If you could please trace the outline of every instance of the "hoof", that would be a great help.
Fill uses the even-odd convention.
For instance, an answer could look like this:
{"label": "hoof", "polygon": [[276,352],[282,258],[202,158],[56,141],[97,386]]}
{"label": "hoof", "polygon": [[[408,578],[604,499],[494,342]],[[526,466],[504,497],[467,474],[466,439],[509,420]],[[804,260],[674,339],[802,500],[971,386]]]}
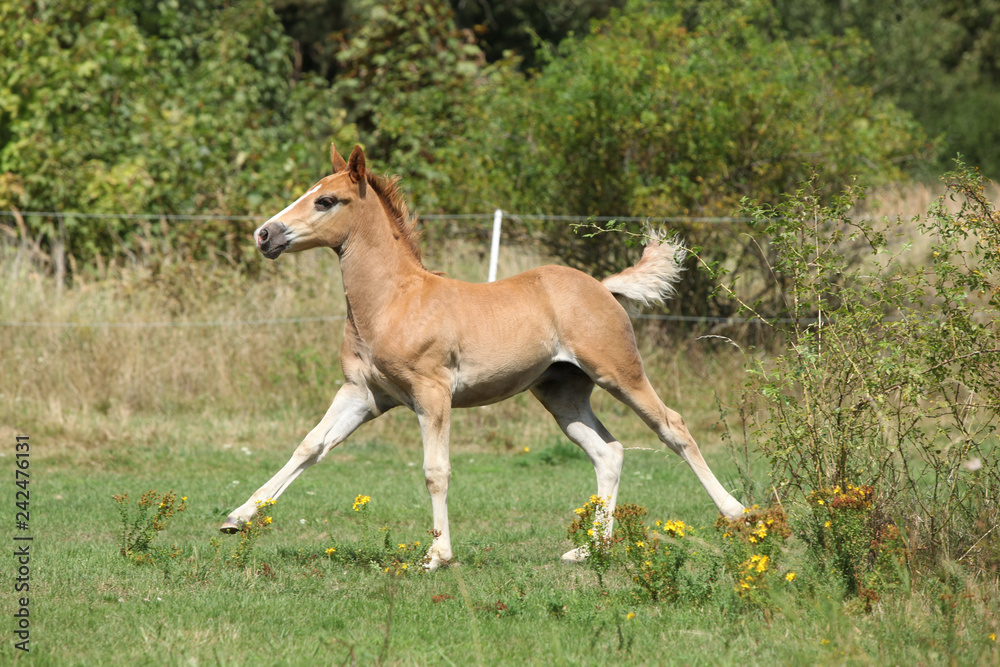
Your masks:
{"label": "hoof", "polygon": [[424,566],[425,571],[430,572],[434,571],[442,567],[448,567],[452,564],[450,559],[444,559],[437,555],[433,555],[430,559]]}
{"label": "hoof", "polygon": [[561,563],[567,565],[571,565],[580,563],[586,560],[586,554],[585,550],[581,548],[577,548],[563,554],[561,558]]}
{"label": "hoof", "polygon": [[234,534],[239,532],[239,526],[232,518],[228,518],[220,527],[220,532],[227,534]]}

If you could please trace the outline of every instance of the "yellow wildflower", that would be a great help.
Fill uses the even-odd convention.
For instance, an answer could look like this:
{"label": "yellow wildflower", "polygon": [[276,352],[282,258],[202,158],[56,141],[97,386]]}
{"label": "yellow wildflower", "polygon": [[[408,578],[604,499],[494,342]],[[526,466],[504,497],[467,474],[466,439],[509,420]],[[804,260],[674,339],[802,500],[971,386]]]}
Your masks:
{"label": "yellow wildflower", "polygon": [[332,555],[336,552],[336,548],[332,547],[331,547],[325,550],[326,555]]}
{"label": "yellow wildflower", "polygon": [[785,576],[786,581],[791,582],[796,578],[796,574],[793,570],[792,572],[788,572]]}
{"label": "yellow wildflower", "polygon": [[663,526],[664,530],[669,534],[675,537],[680,538],[684,536],[686,530],[690,529],[680,520],[671,520],[664,523]]}
{"label": "yellow wildflower", "polygon": [[272,517],[268,516],[265,516],[263,520],[264,524],[266,525],[270,525],[273,521]]}
{"label": "yellow wildflower", "polygon": [[398,545],[398,549],[402,550],[406,548],[406,545],[402,543],[399,543]]}
{"label": "yellow wildflower", "polygon": [[353,505],[353,511],[360,511],[360,509],[369,503],[371,499],[370,496],[364,495],[359,494],[355,499]]}
{"label": "yellow wildflower", "polygon": [[525,453],[529,453],[530,451],[530,447],[526,446],[525,446],[522,451]]}
{"label": "yellow wildflower", "polygon": [[635,618],[636,614],[633,612],[629,612],[626,616],[626,620],[631,620]]}

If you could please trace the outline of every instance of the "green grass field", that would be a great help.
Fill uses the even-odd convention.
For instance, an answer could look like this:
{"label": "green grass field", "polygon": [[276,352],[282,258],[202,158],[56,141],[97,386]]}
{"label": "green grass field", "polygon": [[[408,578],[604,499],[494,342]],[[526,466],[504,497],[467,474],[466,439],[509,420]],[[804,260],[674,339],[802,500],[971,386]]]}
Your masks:
{"label": "green grass field", "polygon": [[[734,598],[657,604],[638,598],[624,573],[611,571],[602,590],[589,568],[559,564],[573,512],[595,489],[593,469],[529,395],[493,406],[454,412],[452,428],[452,483],[448,504],[457,565],[428,574],[415,567],[402,576],[325,556],[334,544],[342,553],[377,538],[386,525],[395,543],[426,542],[431,522],[416,418],[399,409],[364,427],[290,487],[273,509],[274,527],[259,540],[249,567],[236,568],[224,561],[238,538],[218,535],[218,523],[284,463],[299,440],[323,414],[340,378],[336,355],[340,324],[304,323],[269,327],[8,329],[0,355],[0,430],[5,478],[3,533],[8,555],[15,544],[15,436],[30,436],[30,653],[14,648],[17,562],[9,554],[2,568],[4,630],[0,661],[33,664],[291,664],[997,664],[998,601],[996,576],[907,585],[866,613],[818,581],[808,585],[808,595],[778,590],[766,610],[737,604]],[[11,276],[0,294],[0,320],[158,321],[292,316],[343,312],[333,258],[303,258],[268,267],[257,281],[222,274],[183,277],[188,268],[154,278],[139,271],[77,286],[61,294],[32,276]],[[740,496],[742,483],[721,440],[716,392],[725,402],[741,379],[739,352],[716,340],[669,339],[651,328],[639,332],[650,378],[666,402],[681,412],[723,484]],[[706,493],[678,458],[663,451],[637,418],[600,391],[593,397],[598,414],[628,448],[619,502],[642,504],[653,518],[682,520],[707,536],[717,515]],[[118,554],[119,516],[111,495],[128,492],[134,499],[150,488],[186,495],[189,508],[171,519],[155,544],[179,547],[180,555],[159,565],[135,565]],[[351,505],[357,494],[371,495],[367,529]]]}

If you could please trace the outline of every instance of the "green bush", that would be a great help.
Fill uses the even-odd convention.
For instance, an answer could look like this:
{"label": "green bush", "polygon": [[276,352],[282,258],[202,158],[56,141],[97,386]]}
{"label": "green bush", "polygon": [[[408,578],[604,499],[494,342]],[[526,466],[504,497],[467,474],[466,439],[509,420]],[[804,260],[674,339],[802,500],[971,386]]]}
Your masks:
{"label": "green bush", "polygon": [[[876,98],[870,89],[853,85],[841,74],[846,66],[868,57],[867,48],[859,40],[787,41],[774,37],[766,2],[631,3],[578,39],[568,39],[547,54],[545,66],[532,77],[509,72],[479,93],[490,110],[478,132],[456,139],[467,146],[465,162],[455,166],[454,177],[483,169],[490,181],[455,182],[471,203],[490,199],[509,211],[538,214],[711,216],[732,214],[744,195],[771,202],[808,174],[806,163],[818,165],[821,181],[834,193],[855,173],[875,181],[899,176],[898,161],[914,154],[922,140],[920,130],[905,113]],[[596,272],[619,270],[625,261],[623,246],[608,238],[602,245],[577,238],[566,221],[540,223],[541,232],[557,254],[573,265]],[[731,258],[741,255],[743,227],[733,226],[682,225],[677,228],[697,245]],[[696,286],[693,277],[682,289]]]}
{"label": "green bush", "polygon": [[[748,422],[750,440],[770,463],[769,489],[802,508],[798,513],[813,517],[821,504],[845,504],[838,516],[829,516],[835,534],[828,540],[813,537],[816,549],[832,549],[844,563],[839,568],[852,589],[861,590],[864,581],[847,563],[873,562],[868,546],[884,540],[886,527],[893,526],[921,559],[953,558],[971,562],[996,560],[998,540],[992,529],[1000,519],[1000,470],[997,466],[997,428],[1000,423],[1000,231],[1000,217],[984,195],[984,179],[959,163],[956,171],[945,176],[950,198],[961,202],[961,209],[951,214],[940,199],[922,220],[873,222],[855,219],[851,213],[861,193],[854,187],[828,205],[821,204],[814,181],[806,184],[778,205],[747,205],[761,244],[767,244],[775,259],[771,268],[786,284],[780,310],[792,323],[769,320],[783,350],[775,356],[750,358],[742,414]],[[890,251],[889,239],[913,229],[918,221],[921,233],[934,239],[930,257],[904,260],[909,244]],[[864,508],[857,508],[850,531],[846,527],[848,495],[865,488]],[[851,263],[850,254],[863,251],[868,255],[863,264]],[[757,304],[746,303],[746,313],[757,313]]]}
{"label": "green bush", "polygon": [[[222,5],[208,0],[172,1],[148,5],[127,0],[62,0],[40,3],[0,0],[0,159],[0,209],[95,213],[260,214],[281,208],[290,197],[328,167],[321,145],[336,136],[348,142],[355,134],[350,126],[340,127],[342,118],[325,83],[292,79],[292,45],[266,0],[238,0]],[[62,217],[27,217],[26,234],[43,249],[67,253],[80,262],[143,252],[143,242],[165,238],[193,256],[238,259],[253,248],[245,242],[248,225],[228,222],[150,222],[115,218],[91,219],[69,215]]]}

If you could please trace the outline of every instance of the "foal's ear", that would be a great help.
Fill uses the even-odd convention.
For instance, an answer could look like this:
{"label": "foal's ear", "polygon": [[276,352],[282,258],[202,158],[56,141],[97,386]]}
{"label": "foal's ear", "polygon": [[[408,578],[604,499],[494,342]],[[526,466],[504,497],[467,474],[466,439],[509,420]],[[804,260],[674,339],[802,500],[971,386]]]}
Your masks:
{"label": "foal's ear", "polygon": [[366,178],[366,168],[365,157],[362,148],[357,144],[350,155],[348,162],[348,172],[351,178],[354,182],[359,184],[359,193],[362,198],[365,196],[367,183]]}
{"label": "foal's ear", "polygon": [[347,163],[345,160],[337,151],[334,143],[331,143],[330,151],[333,170],[333,173],[338,173],[342,171],[347,167]]}

